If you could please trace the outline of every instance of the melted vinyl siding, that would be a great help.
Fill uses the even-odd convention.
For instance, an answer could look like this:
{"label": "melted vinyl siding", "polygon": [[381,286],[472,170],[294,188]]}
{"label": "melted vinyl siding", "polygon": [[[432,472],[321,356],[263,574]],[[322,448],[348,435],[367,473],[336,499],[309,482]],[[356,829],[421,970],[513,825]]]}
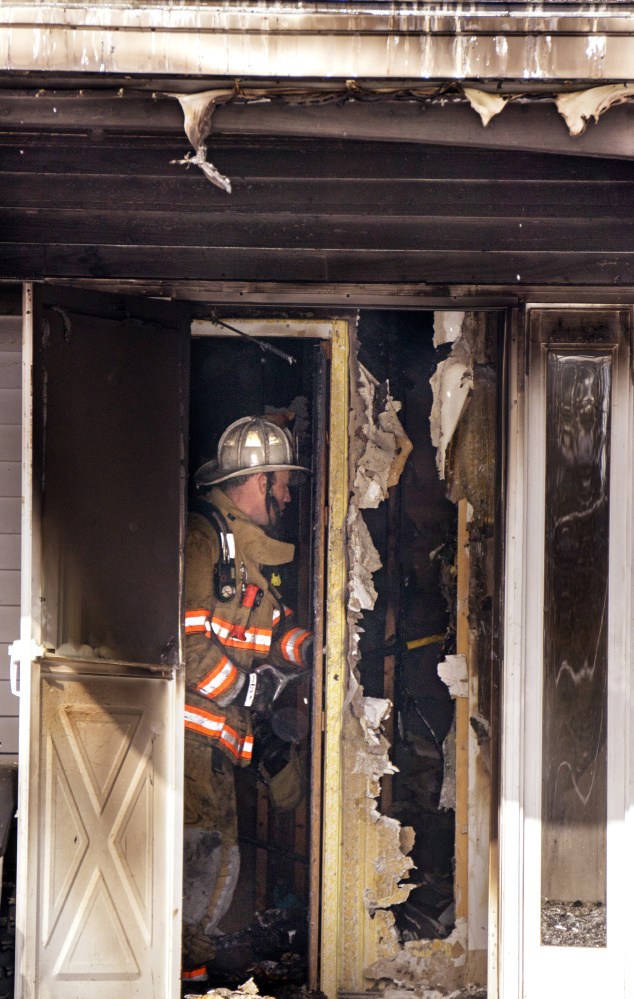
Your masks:
{"label": "melted vinyl siding", "polygon": [[18,746],[18,699],[10,693],[8,645],[19,636],[21,474],[21,317],[0,316],[0,759],[10,757],[17,758]]}

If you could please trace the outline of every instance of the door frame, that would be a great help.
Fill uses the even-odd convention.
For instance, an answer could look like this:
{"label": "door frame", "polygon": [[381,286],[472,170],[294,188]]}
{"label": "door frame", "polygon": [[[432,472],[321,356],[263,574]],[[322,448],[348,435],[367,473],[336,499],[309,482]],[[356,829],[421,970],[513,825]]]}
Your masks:
{"label": "door frame", "polygon": [[[632,508],[634,464],[630,447],[634,416],[631,357],[619,356],[615,366],[612,400],[608,639],[609,643],[608,706],[608,945],[606,949],[542,947],[539,942],[538,886],[541,881],[540,815],[541,775],[541,690],[543,577],[544,472],[545,466],[545,371],[530,360],[529,319],[532,310],[628,309],[627,304],[588,302],[529,303],[510,325],[507,344],[508,404],[504,617],[499,836],[499,940],[497,994],[505,999],[537,999],[530,989],[530,969],[539,962],[543,979],[579,992],[571,976],[573,968],[589,982],[594,974],[609,973],[614,980],[604,983],[611,995],[631,995],[634,982],[623,930],[626,915],[623,905],[632,886],[633,868],[625,848],[634,831],[628,789],[632,740],[630,657],[630,633],[632,618]],[[625,503],[617,495],[626,490]]]}

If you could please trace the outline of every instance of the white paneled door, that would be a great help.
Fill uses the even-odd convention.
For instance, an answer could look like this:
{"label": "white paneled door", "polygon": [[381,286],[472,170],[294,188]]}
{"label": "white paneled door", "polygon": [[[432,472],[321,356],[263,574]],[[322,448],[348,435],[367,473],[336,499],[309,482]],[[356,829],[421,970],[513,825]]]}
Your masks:
{"label": "white paneled door", "polygon": [[144,678],[66,677],[41,675],[40,808],[41,844],[38,903],[40,996],[75,998],[77,984],[89,980],[94,999],[112,995],[113,982],[123,984],[125,996],[169,995],[165,954],[168,894],[164,872],[170,869],[169,844],[170,784],[165,780],[169,770],[169,754],[165,736],[165,719],[170,717],[170,681]]}
{"label": "white paneled door", "polygon": [[189,333],[185,310],[173,304],[26,286],[24,303],[23,484],[21,632],[18,648],[20,699],[20,761],[16,996],[22,999],[166,999],[179,994],[182,839],[182,643],[180,634],[185,495],[186,415]]}

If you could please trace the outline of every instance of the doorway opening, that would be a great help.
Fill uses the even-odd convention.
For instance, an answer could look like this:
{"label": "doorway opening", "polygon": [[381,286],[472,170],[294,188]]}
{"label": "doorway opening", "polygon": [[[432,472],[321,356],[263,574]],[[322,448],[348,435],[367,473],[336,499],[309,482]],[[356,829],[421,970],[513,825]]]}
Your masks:
{"label": "doorway opening", "polygon": [[[205,983],[189,983],[188,994],[203,993],[215,984],[235,987],[253,976],[261,992],[269,994],[304,985],[309,980],[309,913],[311,890],[311,798],[311,781],[320,780],[319,761],[313,759],[314,684],[322,680],[311,659],[310,667],[286,685],[274,700],[249,711],[254,753],[248,766],[230,767],[236,803],[239,874],[226,909],[213,933]],[[231,315],[226,321],[252,339],[226,334],[226,329],[211,322],[194,322],[191,355],[189,442],[189,509],[199,509],[201,496],[213,503],[212,492],[195,481],[196,469],[217,458],[219,441],[226,429],[238,421],[253,416],[279,427],[292,441],[295,462],[310,472],[290,481],[291,500],[275,523],[264,526],[265,533],[293,548],[293,557],[261,569],[290,622],[299,629],[313,630],[315,612],[323,597],[314,568],[323,522],[323,480],[318,467],[325,446],[323,412],[327,399],[327,340],[321,339],[319,323],[306,324],[301,336],[285,335],[268,323]],[[267,657],[255,655],[253,669]],[[312,892],[320,890],[313,873]],[[319,854],[318,840],[312,847]]]}
{"label": "doorway opening", "polygon": [[[405,979],[411,987],[436,987],[449,993],[465,985],[486,987],[489,895],[489,822],[496,733],[501,504],[499,420],[501,326],[500,313],[446,313],[361,310],[351,326],[349,368],[351,400],[348,536],[346,549],[335,554],[347,564],[347,633],[343,654],[349,671],[342,718],[326,713],[326,725],[338,726],[342,749],[341,808],[343,848],[340,871],[325,864],[322,883],[329,885],[341,874],[340,937],[354,919],[361,933],[338,965],[339,994],[389,987]],[[270,739],[271,717],[256,721],[255,763],[234,773],[238,804],[241,874],[233,901],[218,927],[217,955],[209,967],[215,984],[238,984],[252,973],[262,993],[275,994],[307,982],[311,965],[307,915],[311,899],[309,823],[314,811],[308,796],[291,812],[272,803],[261,763]],[[292,365],[216,328],[214,336],[193,337],[190,418],[190,473],[210,458],[222,431],[234,420],[253,414],[293,421],[305,463],[318,464],[317,410],[325,405],[328,380],[318,373],[325,346],[316,340],[276,338],[273,342],[296,359]],[[310,538],[320,514],[314,487],[303,487],[285,515],[284,536],[298,551],[284,579],[285,599],[309,626],[314,606],[314,551]],[[309,686],[288,696],[283,708],[301,716],[299,747],[314,781],[322,778],[321,763],[311,759]],[[388,763],[375,787],[358,746],[370,744],[375,763],[379,745]],[[369,822],[397,832],[395,847],[367,839],[368,802],[376,807]],[[399,870],[391,891],[380,892],[381,864]],[[255,322],[226,320],[254,332]],[[367,850],[346,848],[357,836]]]}

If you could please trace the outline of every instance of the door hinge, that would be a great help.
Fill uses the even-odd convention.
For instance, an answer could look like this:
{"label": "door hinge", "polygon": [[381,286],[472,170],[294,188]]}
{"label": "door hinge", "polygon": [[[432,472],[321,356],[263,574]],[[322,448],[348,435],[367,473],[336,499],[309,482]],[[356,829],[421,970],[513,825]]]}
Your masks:
{"label": "door hinge", "polygon": [[[44,655],[44,648],[33,639],[29,642],[24,642],[18,639],[13,642],[8,648],[8,653],[10,657],[10,685],[11,693],[18,697],[20,696],[19,681],[19,664],[27,661],[31,661]],[[23,651],[23,645],[26,646],[26,655]]]}

